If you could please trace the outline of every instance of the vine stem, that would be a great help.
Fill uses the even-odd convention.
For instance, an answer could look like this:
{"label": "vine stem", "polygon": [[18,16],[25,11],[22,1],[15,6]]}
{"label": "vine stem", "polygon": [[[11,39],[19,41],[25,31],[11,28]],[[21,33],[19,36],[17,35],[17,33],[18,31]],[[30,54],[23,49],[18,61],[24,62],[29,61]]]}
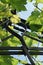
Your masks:
{"label": "vine stem", "polygon": [[37,5],[33,5],[40,11],[43,12]]}
{"label": "vine stem", "polygon": [[30,38],[39,42],[43,43],[43,41],[41,41],[41,40],[31,36],[25,33],[23,36],[26,36]]}
{"label": "vine stem", "polygon": [[39,65],[40,65],[38,61],[33,57],[32,57],[38,64]]}

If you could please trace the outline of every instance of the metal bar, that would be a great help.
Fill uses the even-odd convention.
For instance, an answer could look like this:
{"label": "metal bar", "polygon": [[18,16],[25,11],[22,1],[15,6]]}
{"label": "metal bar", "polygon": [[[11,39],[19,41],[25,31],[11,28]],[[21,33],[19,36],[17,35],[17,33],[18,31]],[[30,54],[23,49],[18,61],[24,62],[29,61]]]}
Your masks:
{"label": "metal bar", "polygon": [[3,39],[1,39],[1,43],[2,42],[10,38],[14,37],[14,35],[10,35],[8,36]]}
{"label": "metal bar", "polygon": [[[23,48],[21,47],[13,47],[7,46],[5,47],[0,47],[0,50],[23,50]],[[30,50],[34,50],[35,51],[40,50],[38,51],[43,51],[43,47],[29,47],[26,49]]]}
{"label": "metal bar", "polygon": [[14,30],[15,29],[19,31],[24,32],[26,30],[22,29],[18,28],[19,27],[14,26]]}
{"label": "metal bar", "polygon": [[0,51],[0,55],[21,55],[25,54],[21,51],[2,51],[1,53]]}
{"label": "metal bar", "polygon": [[[42,41],[39,39],[33,37],[25,33],[24,35],[23,33],[23,35],[28,37],[39,42],[43,43],[43,41]],[[10,36],[6,37],[3,39],[2,39],[1,43],[2,42],[8,39],[13,37],[15,35],[8,35]],[[21,31],[23,32],[22,29]]]}
{"label": "metal bar", "polygon": [[[24,48],[20,47],[12,47],[8,46],[4,47],[5,46],[1,47],[0,46],[0,50],[22,50]],[[43,51],[43,47],[29,47],[26,49],[31,50],[38,50]]]}
{"label": "metal bar", "polygon": [[34,52],[30,51],[29,54],[32,55],[43,55],[43,52]]}
{"label": "metal bar", "polygon": [[43,41],[42,41],[39,39],[33,37],[25,33],[24,36],[26,36],[30,38],[39,42],[43,43]]}
{"label": "metal bar", "polygon": [[[25,55],[23,51],[2,51],[1,50],[0,55]],[[28,52],[30,55],[43,55],[43,52],[35,52],[32,51]]]}
{"label": "metal bar", "polygon": [[[33,37],[25,33],[24,36],[26,36],[32,39],[40,42],[43,43],[43,41],[42,41],[39,39]],[[27,29],[27,25],[24,25],[24,23],[20,23],[17,25],[23,26],[26,30]],[[26,31],[25,30],[17,28],[19,27],[14,26],[15,28],[16,29],[22,32]],[[2,40],[2,41],[6,40],[14,36],[12,35],[7,37],[3,39]],[[21,24],[22,25],[20,25],[20,24]]]}
{"label": "metal bar", "polygon": [[36,50],[43,51],[43,47],[29,47],[28,50]]}
{"label": "metal bar", "polygon": [[22,37],[16,33],[7,26],[6,25],[6,30],[10,32],[10,33],[18,38],[19,38],[19,39],[21,42],[23,46],[23,51],[24,49],[25,53],[30,61],[32,65],[36,65],[35,64],[28,52],[27,47]]}
{"label": "metal bar", "polygon": [[0,47],[0,50],[22,50],[22,47],[12,47],[6,46],[8,47]]}
{"label": "metal bar", "polygon": [[35,64],[30,55],[26,47],[24,45],[23,48],[25,54],[26,54],[32,65],[36,65]]}

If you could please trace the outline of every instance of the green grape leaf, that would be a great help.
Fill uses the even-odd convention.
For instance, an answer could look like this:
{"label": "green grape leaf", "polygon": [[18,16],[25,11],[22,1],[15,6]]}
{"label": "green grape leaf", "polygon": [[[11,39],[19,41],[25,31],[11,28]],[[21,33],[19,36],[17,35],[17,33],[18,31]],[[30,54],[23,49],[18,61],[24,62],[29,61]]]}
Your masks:
{"label": "green grape leaf", "polygon": [[37,3],[43,3],[43,0],[36,0]]}
{"label": "green grape leaf", "polygon": [[17,65],[18,64],[18,60],[17,60],[10,56],[0,56],[0,65]]}
{"label": "green grape leaf", "polygon": [[28,16],[27,23],[29,23],[30,29],[33,31],[39,31],[39,29],[41,29],[43,25],[42,22],[43,24],[43,17],[42,12],[41,14],[38,10],[34,10],[36,11],[33,11],[29,17]]}
{"label": "green grape leaf", "polygon": [[30,29],[33,31],[37,31],[37,33],[40,29],[41,31],[42,25],[34,24],[30,24]]}
{"label": "green grape leaf", "polygon": [[39,24],[40,22],[39,20],[37,23],[38,18],[40,14],[41,13],[37,10],[33,11],[29,17],[28,16],[27,23],[32,24]]}
{"label": "green grape leaf", "polygon": [[22,0],[4,0],[6,1],[2,0],[0,1],[3,2],[5,5],[7,2],[8,6],[10,3],[10,5],[13,10],[16,9],[17,11],[26,10],[25,6],[24,5],[26,4],[26,0],[20,1]]}
{"label": "green grape leaf", "polygon": [[28,2],[32,2],[32,0],[28,0]]}
{"label": "green grape leaf", "polygon": [[9,6],[12,0],[0,0],[3,4],[9,4]]}
{"label": "green grape leaf", "polygon": [[[21,45],[21,43],[19,39],[15,37],[11,37],[13,38],[8,38],[10,39],[3,41],[1,44],[0,42],[1,46],[14,46]],[[5,38],[9,35],[11,34],[7,32],[0,27],[0,39],[4,39]]]}
{"label": "green grape leaf", "polygon": [[38,44],[38,42],[25,36],[24,35],[24,39],[25,41],[27,46],[30,47],[34,46]]}
{"label": "green grape leaf", "polygon": [[13,24],[15,24],[20,22],[20,19],[18,15],[13,15],[10,19]]}

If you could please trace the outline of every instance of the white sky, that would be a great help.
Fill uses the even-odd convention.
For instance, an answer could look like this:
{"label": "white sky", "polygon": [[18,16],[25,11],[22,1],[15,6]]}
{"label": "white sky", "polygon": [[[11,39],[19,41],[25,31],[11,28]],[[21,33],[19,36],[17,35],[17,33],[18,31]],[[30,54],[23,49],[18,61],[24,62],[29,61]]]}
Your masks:
{"label": "white sky", "polygon": [[[30,16],[32,11],[34,11],[34,7],[35,8],[32,1],[32,3],[28,2],[30,3],[28,3],[25,5],[27,10],[28,11],[23,11],[19,13],[20,17],[24,19],[25,19],[29,18],[27,17]],[[43,4],[39,4],[38,6],[40,9],[43,8]]]}
{"label": "white sky", "polygon": [[21,18],[25,19],[29,18],[27,17],[30,16],[32,11],[34,10],[34,5],[33,7],[32,3],[27,3],[29,4],[25,5],[27,9],[27,11],[23,11],[19,13]]}

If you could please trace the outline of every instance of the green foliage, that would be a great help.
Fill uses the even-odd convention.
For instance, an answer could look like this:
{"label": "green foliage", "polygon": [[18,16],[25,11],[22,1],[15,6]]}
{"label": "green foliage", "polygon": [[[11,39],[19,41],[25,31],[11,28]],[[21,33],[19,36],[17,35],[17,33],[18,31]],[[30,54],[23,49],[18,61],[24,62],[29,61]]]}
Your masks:
{"label": "green foliage", "polygon": [[[11,22],[15,24],[16,23],[18,22],[16,21],[20,21],[19,17],[17,15],[13,15],[11,12],[11,10],[12,10],[16,9],[17,11],[26,10],[25,6],[24,5],[26,4],[26,0],[21,1],[23,0],[0,0],[0,21],[4,18],[9,18],[11,16],[13,17],[9,20],[13,21]],[[18,64],[18,60],[17,60],[10,56],[0,56],[0,65],[17,65]],[[0,46],[16,46],[21,45],[21,43],[18,38],[14,37],[9,39],[8,40],[1,43],[0,42]],[[2,29],[2,27],[0,27],[0,38],[2,39],[8,36],[9,35],[11,34]],[[13,28],[11,27],[10,27],[11,29]],[[5,13],[6,13],[6,14],[5,15]],[[15,21],[17,22],[14,22]],[[21,60],[21,62],[22,62],[22,61]]]}
{"label": "green foliage", "polygon": [[38,16],[39,18],[40,12],[37,10],[36,10],[32,12],[30,17],[28,18],[29,24],[40,24],[39,20],[37,23]]}
{"label": "green foliage", "polygon": [[41,32],[41,29],[43,26],[42,22],[43,24],[43,13],[38,11],[39,10],[34,10],[36,11],[33,11],[27,20],[27,23],[29,23],[29,25],[32,31],[39,31],[39,28]]}
{"label": "green foliage", "polygon": [[[8,19],[10,17],[11,17],[10,20],[13,24],[18,23],[20,22],[20,18],[18,17],[18,15],[14,15],[11,13],[11,10],[15,10],[16,8],[17,12],[25,11],[26,10],[25,4],[26,5],[27,1],[29,2],[32,2],[33,0],[0,0],[0,22],[3,21],[3,18],[7,18]],[[31,36],[36,38],[38,38],[37,34],[33,32],[41,33],[40,31],[43,31],[43,12],[42,9],[41,10],[38,8],[38,5],[39,3],[43,3],[43,0],[35,0],[35,3],[34,3],[36,5],[37,4],[37,7],[35,6],[35,8],[34,11],[32,11],[31,15],[28,18],[26,22],[26,23],[28,23],[28,25],[30,26],[30,30],[31,30],[31,32],[28,32],[28,33],[26,32],[26,34],[30,35]],[[11,56],[0,56],[0,65],[17,65],[18,64],[18,60],[15,59],[14,57]],[[6,40],[4,42],[0,43],[0,46],[18,46],[18,45],[21,45],[21,43],[20,40],[17,37],[13,37],[7,40]],[[26,44],[28,47],[32,47],[36,45],[38,45],[38,42],[34,40],[31,39],[25,36],[23,37],[26,43]],[[11,34],[5,30],[2,29],[2,27],[0,26],[0,39],[2,39],[6,37]],[[21,61],[21,63],[26,64],[27,62],[24,61]],[[9,26],[10,28],[13,29],[13,27]],[[38,63],[36,62],[36,64]],[[40,65],[41,65],[41,62]],[[31,6],[31,5],[30,5]],[[36,8],[37,8],[37,9]],[[43,39],[42,39],[43,40]]]}
{"label": "green foliage", "polygon": [[[26,4],[26,0],[20,1],[22,0],[1,0],[2,3],[7,4],[12,8],[10,9],[16,9],[17,11],[26,10],[25,6],[24,5]],[[14,3],[14,4],[13,5],[13,3]]]}
{"label": "green foliage", "polygon": [[28,2],[32,2],[32,0],[28,0]]}
{"label": "green foliage", "polygon": [[37,3],[43,3],[43,0],[36,0]]}
{"label": "green foliage", "polygon": [[[39,44],[38,43],[38,42],[25,36],[24,35],[24,39],[26,43],[27,47],[32,47]],[[32,33],[25,33],[33,37],[38,38],[37,35],[37,34],[30,32]]]}
{"label": "green foliage", "polygon": [[[16,8],[17,11],[21,11],[24,10],[22,11],[26,10],[25,6],[26,2],[26,0],[20,1],[22,0],[0,0],[0,20],[2,20],[2,18],[7,18],[11,17],[11,21],[16,21],[16,22],[20,21],[19,17],[17,17],[18,15],[17,16],[12,14],[11,11],[11,10],[15,10]],[[6,14],[5,15],[5,13],[6,13]]]}
{"label": "green foliage", "polygon": [[28,2],[36,1],[38,3],[43,3],[43,0],[28,0]]}
{"label": "green foliage", "polygon": [[18,60],[17,60],[10,56],[0,56],[0,65],[17,65],[18,64]]}

